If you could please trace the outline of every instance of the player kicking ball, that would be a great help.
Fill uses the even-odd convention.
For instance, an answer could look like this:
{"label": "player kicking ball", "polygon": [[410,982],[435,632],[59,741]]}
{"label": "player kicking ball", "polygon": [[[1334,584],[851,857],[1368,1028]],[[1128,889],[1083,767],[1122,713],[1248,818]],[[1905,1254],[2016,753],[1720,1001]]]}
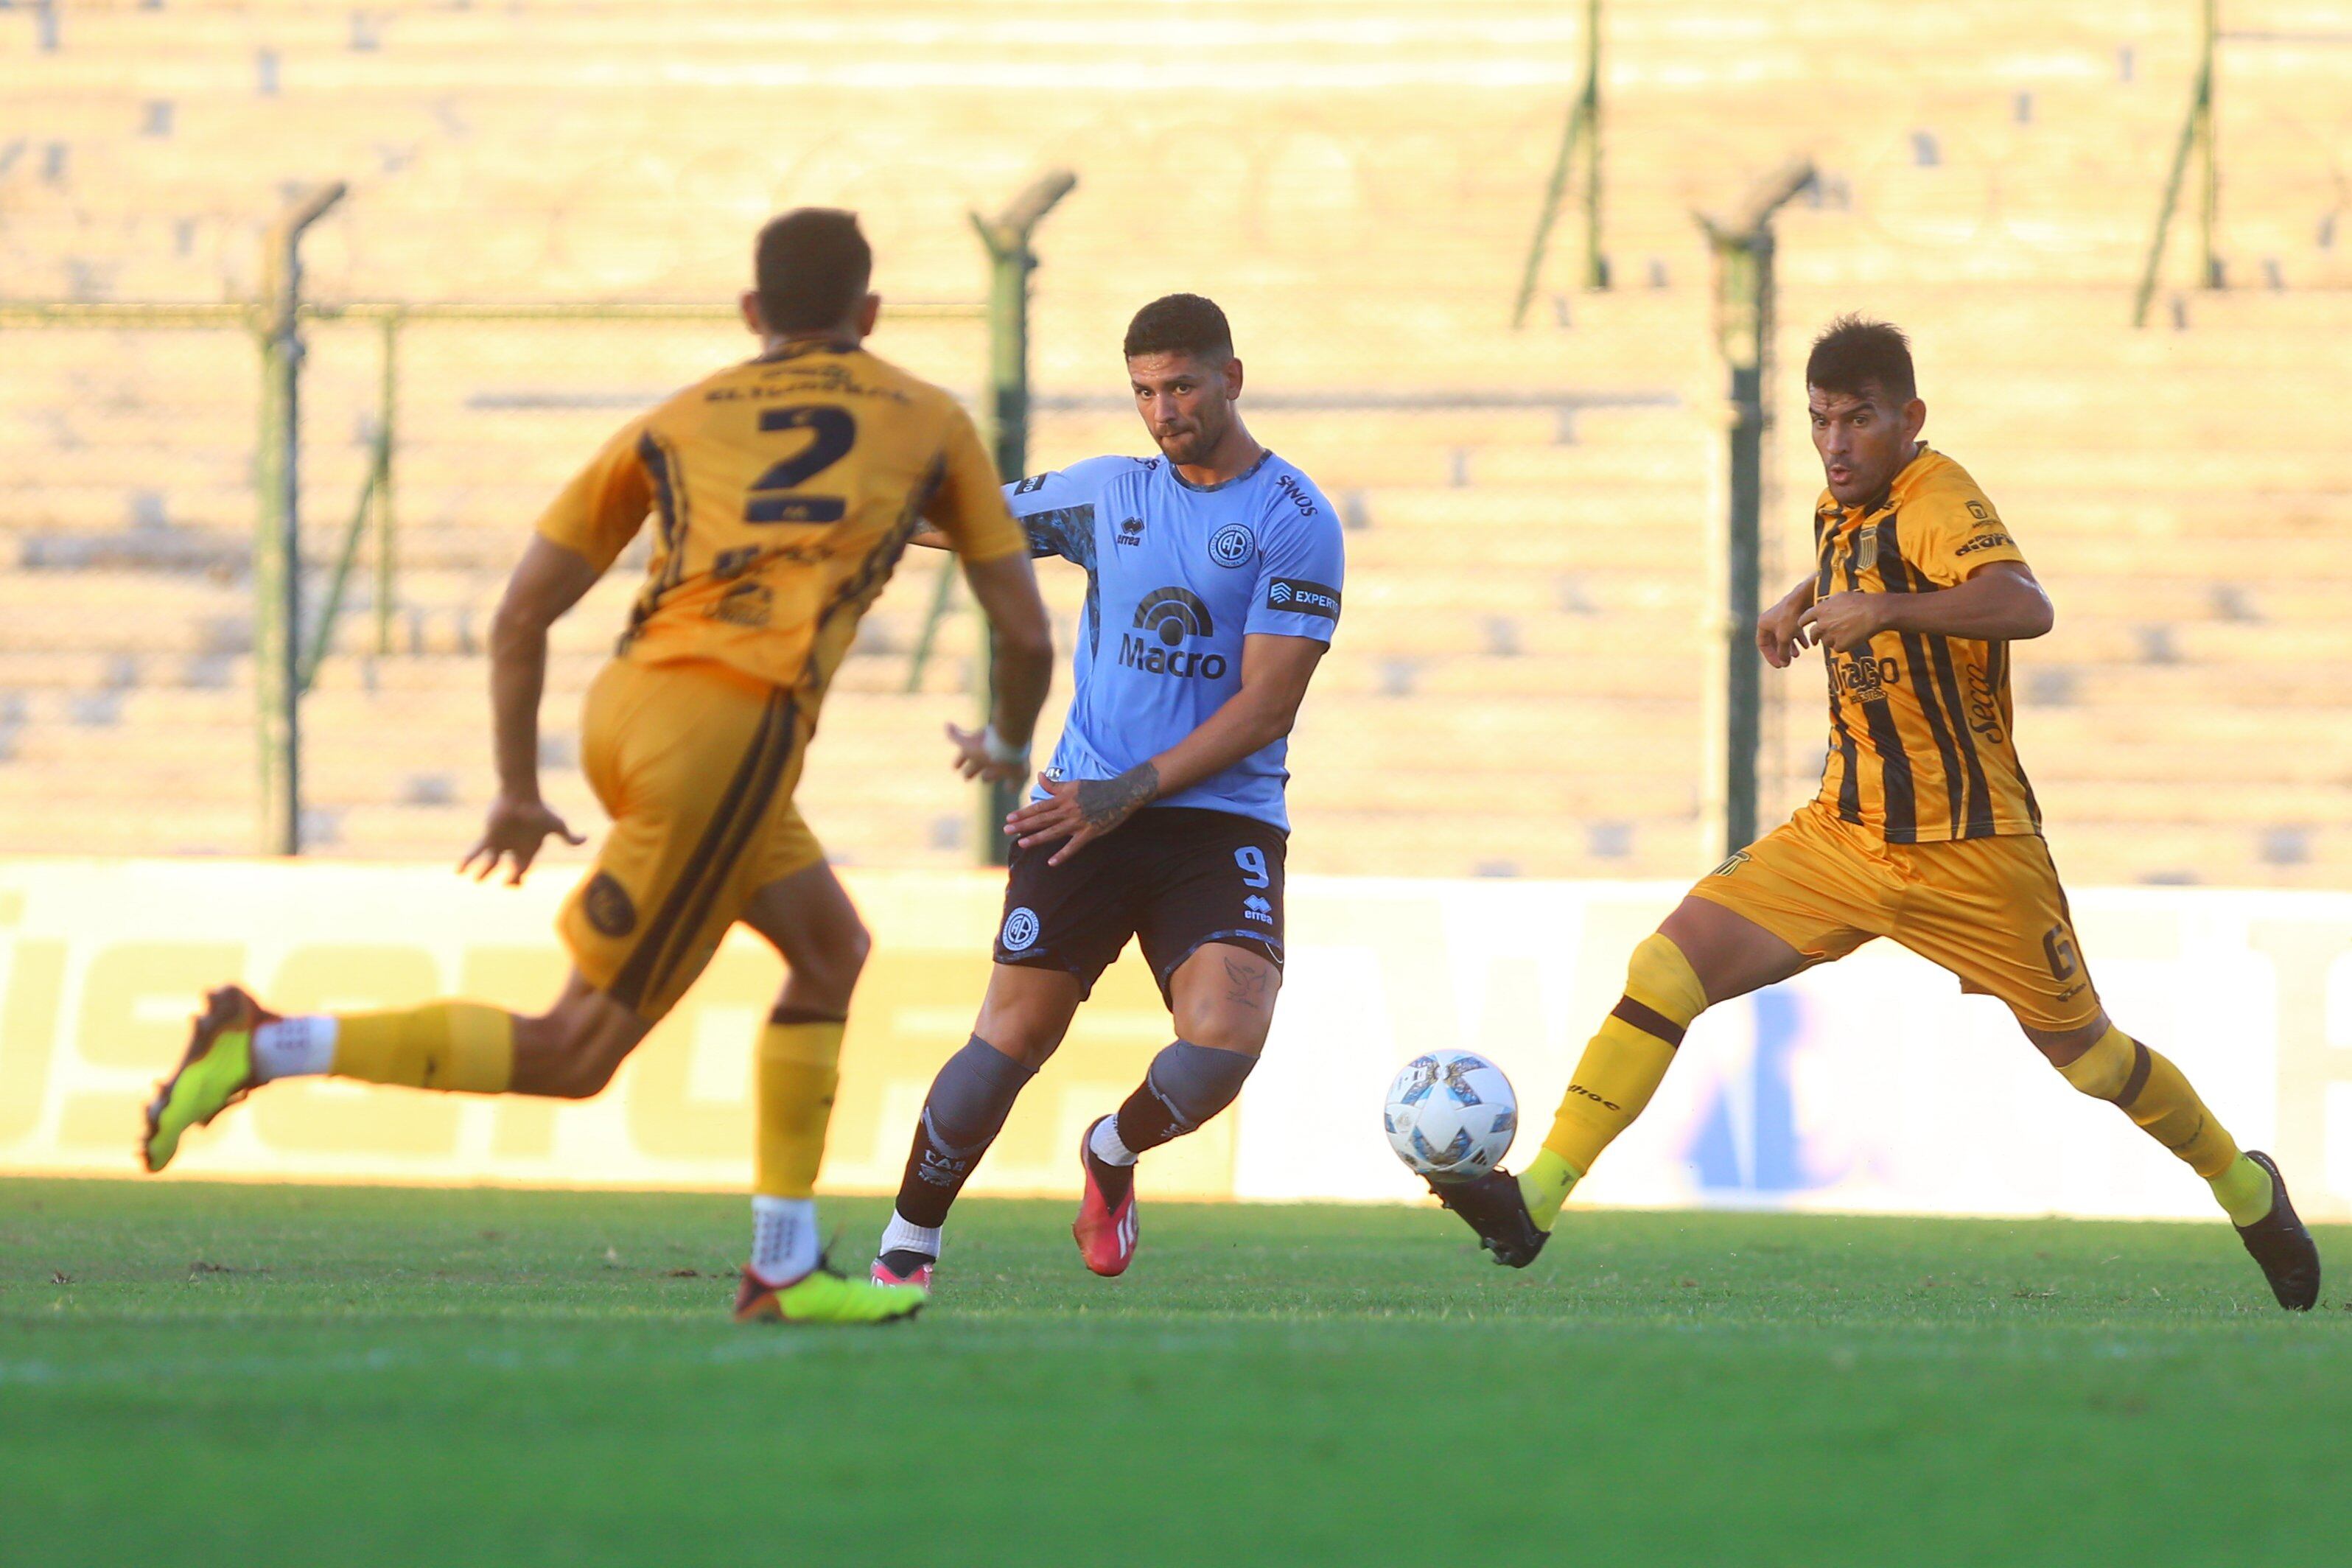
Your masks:
{"label": "player kicking ball", "polygon": [[[1051,678],[1050,630],[1027,552],[971,422],[949,395],[864,351],[881,301],[867,290],[872,255],[851,213],[801,208],[762,229],[742,310],[763,352],[697,384],[625,426],[553,502],[509,584],[492,631],[492,685],[499,794],[465,867],[520,883],[549,835],[581,843],[539,794],[537,724],[550,628],[612,565],[652,514],[656,526],[646,580],[617,649],[586,698],[583,752],[588,781],[614,821],[594,868],[564,905],[559,927],[575,966],[562,995],[540,1017],[459,1001],[378,1014],[279,1018],[235,985],[213,993],[181,1065],[149,1108],[142,1156],[151,1172],[167,1167],[186,1131],[265,1083],[316,1073],[441,1091],[581,1099],[594,1095],[694,981],[739,919],[775,945],[790,973],[757,1047],[754,1240],[734,1310],[739,1321],[877,1322],[912,1315],[926,1296],[830,1271],[821,1255],[814,1194],[837,1080],[837,1054],[869,938],[792,798],[828,683],[907,544],[925,523],[956,551],[996,640],[992,732],[1016,753],[1026,742]],[[960,759],[967,776],[1025,777],[1025,765]]]}
{"label": "player kicking ball", "polygon": [[[1255,440],[1235,408],[1244,380],[1223,313],[1207,299],[1179,294],[1150,303],[1134,317],[1123,346],[1137,407],[1160,457],[1100,457],[1011,486],[1011,502],[1036,555],[1060,555],[1087,573],[1088,592],[1075,653],[1075,692],[1055,755],[1033,798],[1007,818],[1015,843],[991,980],[971,1040],[943,1066],[929,1090],[871,1278],[885,1283],[930,1283],[948,1213],[1026,1084],[1059,1045],[1097,978],[1136,937],[1172,1013],[1176,1034],[1122,1105],[1093,1122],[1080,1147],[1085,1192],[1074,1232],[1087,1268],[1104,1277],[1123,1273],[1137,1249],[1135,1167],[1139,1155],[1201,1127],[1234,1100],[1264,1048],[1282,977],[1286,735],[1339,616],[1343,551],[1337,516],[1309,479]],[[971,765],[1001,755],[958,733]]]}
{"label": "player kicking ball", "polygon": [[1790,821],[1711,872],[1632,956],[1624,994],[1584,1051],[1544,1146],[1525,1173],[1431,1184],[1503,1264],[1523,1268],[1538,1255],[1573,1186],[1650,1099],[1700,1012],[1888,936],[2010,1006],[2029,1039],[2077,1091],[2111,1102],[2208,1183],[2284,1309],[2310,1310],[2320,1289],[2320,1257],[2269,1156],[2240,1151],[2177,1066],[2111,1023],[2089,978],[2014,741],[2008,643],[2045,635],[2054,613],[2005,524],[1960,466],[1917,439],[1926,417],[1905,336],[1891,325],[1844,317],[1815,341],[1806,368],[1811,427],[1828,482],[1815,512],[1816,571],[1760,618],[1756,639],[1764,659],[1780,669],[1818,641],[1828,667],[1832,732],[1821,793]]}

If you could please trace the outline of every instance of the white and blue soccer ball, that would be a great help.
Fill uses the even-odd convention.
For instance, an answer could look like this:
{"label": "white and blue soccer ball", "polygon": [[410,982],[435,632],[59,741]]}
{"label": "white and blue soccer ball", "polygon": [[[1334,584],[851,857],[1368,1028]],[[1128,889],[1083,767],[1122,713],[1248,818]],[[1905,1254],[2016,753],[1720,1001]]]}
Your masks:
{"label": "white and blue soccer ball", "polygon": [[1507,1153],[1518,1122],[1516,1095],[1507,1077],[1492,1061],[1474,1052],[1449,1049],[1426,1053],[1409,1061],[1390,1084],[1382,1121],[1392,1150],[1408,1167],[1424,1176],[1475,1178],[1492,1170]]}

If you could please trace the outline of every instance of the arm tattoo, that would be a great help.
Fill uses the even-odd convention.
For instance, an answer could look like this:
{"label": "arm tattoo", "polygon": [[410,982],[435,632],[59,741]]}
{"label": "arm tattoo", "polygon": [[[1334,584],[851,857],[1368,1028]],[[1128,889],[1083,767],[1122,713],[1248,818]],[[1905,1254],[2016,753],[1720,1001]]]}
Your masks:
{"label": "arm tattoo", "polygon": [[1126,817],[1159,794],[1159,776],[1155,766],[1147,761],[1109,780],[1084,780],[1077,785],[1076,802],[1087,825],[1105,833],[1124,821]]}
{"label": "arm tattoo", "polygon": [[1269,973],[1264,968],[1240,963],[1230,957],[1223,957],[1223,963],[1229,983],[1228,1001],[1260,1011],[1265,1009]]}

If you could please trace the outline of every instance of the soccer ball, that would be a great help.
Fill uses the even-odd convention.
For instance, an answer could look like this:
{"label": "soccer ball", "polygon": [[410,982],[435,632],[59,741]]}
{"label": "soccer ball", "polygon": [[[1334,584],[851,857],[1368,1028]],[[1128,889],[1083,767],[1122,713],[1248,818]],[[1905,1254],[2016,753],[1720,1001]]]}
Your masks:
{"label": "soccer ball", "polygon": [[1409,1168],[1424,1176],[1475,1178],[1490,1172],[1507,1152],[1518,1123],[1515,1092],[1501,1069],[1479,1054],[1460,1050],[1439,1050],[1417,1057],[1404,1066],[1389,1087],[1382,1120],[1392,1150]]}

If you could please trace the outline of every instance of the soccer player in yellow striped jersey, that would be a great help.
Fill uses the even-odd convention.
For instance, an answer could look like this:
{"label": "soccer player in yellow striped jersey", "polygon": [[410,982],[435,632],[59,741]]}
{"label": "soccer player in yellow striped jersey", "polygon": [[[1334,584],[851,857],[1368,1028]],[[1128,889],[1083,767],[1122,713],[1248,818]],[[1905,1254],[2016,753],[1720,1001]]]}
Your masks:
{"label": "soccer player in yellow striped jersey", "polygon": [[1887,936],[2008,1005],[2030,1041],[2075,1089],[2112,1102],[2207,1182],[2284,1308],[2308,1310],[2319,1292],[2320,1258],[2268,1155],[2241,1151],[2172,1061],[2115,1026],[2103,1009],[2082,953],[2015,742],[2008,644],[2045,635],[2055,615],[2007,524],[1961,466],[1918,439],[1926,418],[1905,336],[1888,324],[1846,317],[1815,342],[1806,369],[1809,417],[1828,484],[1814,511],[1815,570],[1759,620],[1759,655],[1778,669],[1819,645],[1827,667],[1831,735],[1821,792],[1789,821],[1702,879],[1662,926],[1633,951],[1624,992],[1582,1055],[1549,1134],[1524,1173],[1431,1183],[1502,1263],[1523,1268],[1539,1252],[1571,1188],[1651,1100],[1692,1021],[1704,1010]]}
{"label": "soccer player in yellow striped jersey", "polygon": [[762,229],[742,313],[763,352],[680,393],[623,428],[551,505],[508,587],[491,637],[499,794],[467,867],[520,882],[550,834],[582,842],[540,797],[537,723],[550,626],[603,575],[651,519],[649,568],[614,658],[592,684],[582,729],[584,769],[614,826],[558,922],[575,967],[562,997],[536,1018],[461,1001],[374,1015],[278,1018],[236,985],[213,993],[181,1066],[150,1107],[142,1155],[151,1171],[168,1163],[186,1130],[275,1078],[320,1073],[436,1090],[581,1098],[594,1094],[696,978],[739,919],[774,944],[790,972],[759,1045],[753,1246],[735,1309],[740,1321],[874,1321],[908,1314],[924,1294],[844,1278],[822,1264],[814,1201],[847,1009],[869,939],[792,798],[821,703],[858,625],[916,531],[934,531],[957,551],[995,640],[992,721],[983,736],[960,737],[955,764],[967,777],[1024,778],[1029,739],[1051,675],[1050,633],[1026,548],[971,421],[950,396],[864,350],[880,305],[868,288],[872,255],[851,213],[802,208]]}

